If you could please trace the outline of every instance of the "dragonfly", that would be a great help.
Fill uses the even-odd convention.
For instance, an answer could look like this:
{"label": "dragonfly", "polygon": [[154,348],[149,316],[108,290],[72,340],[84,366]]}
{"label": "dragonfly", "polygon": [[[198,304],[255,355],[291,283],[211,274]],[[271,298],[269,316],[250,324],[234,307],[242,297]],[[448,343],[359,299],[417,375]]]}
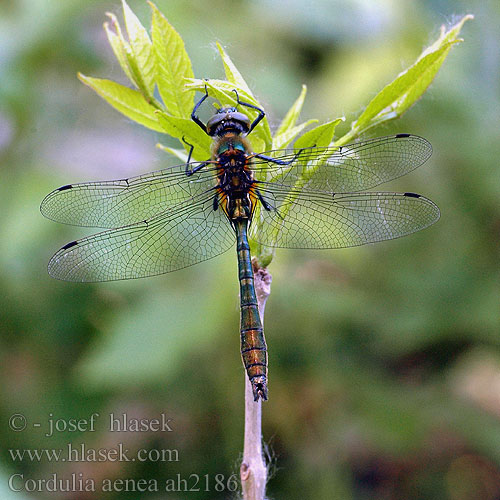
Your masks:
{"label": "dragonfly", "polygon": [[[406,174],[424,163],[433,151],[428,141],[416,135],[399,134],[360,141],[349,145],[276,150],[259,153],[253,151],[248,137],[265,116],[264,109],[241,100],[236,89],[236,107],[221,107],[205,124],[196,114],[208,95],[207,88],[194,107],[190,118],[213,139],[211,158],[203,162],[192,161],[193,146],[184,140],[189,149],[187,162],[158,171],[124,179],[70,184],[58,188],[45,197],[41,205],[42,214],[53,221],[80,226],[101,228],[105,231],[65,244],[49,261],[47,272],[56,279],[78,282],[96,282],[139,278],[171,272],[216,257],[236,245],[240,294],[240,331],[242,360],[252,387],[254,401],[268,399],[267,349],[256,296],[248,233],[257,225],[250,238],[263,246],[274,248],[330,249],[354,246],[402,237],[428,227],[439,219],[439,209],[430,199],[414,193],[374,192],[366,190]],[[258,113],[253,121],[239,108],[248,108]]]}

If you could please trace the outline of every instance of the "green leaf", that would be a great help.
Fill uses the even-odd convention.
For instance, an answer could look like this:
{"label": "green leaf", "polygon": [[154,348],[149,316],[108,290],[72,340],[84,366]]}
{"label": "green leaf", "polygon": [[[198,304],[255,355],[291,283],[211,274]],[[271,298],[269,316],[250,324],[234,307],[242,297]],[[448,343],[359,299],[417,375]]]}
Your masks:
{"label": "green leaf", "polygon": [[164,132],[155,113],[157,111],[155,107],[145,101],[144,97],[139,91],[126,87],[110,80],[87,77],[79,72],[78,77],[82,82],[90,87],[99,95],[116,109],[129,118],[149,128],[159,132]]}
{"label": "green leaf", "polygon": [[122,0],[124,18],[129,40],[129,45],[132,52],[128,52],[128,61],[135,78],[135,80],[139,88],[148,98],[152,98],[154,93],[154,59],[151,41],[147,31],[125,1],[126,0]]}
{"label": "green leaf", "polygon": [[260,138],[254,137],[250,137],[251,147],[252,147],[252,151],[257,153],[264,152],[266,148],[266,145],[264,141]]}
{"label": "green leaf", "polygon": [[232,61],[219,42],[216,42],[217,47],[221,56],[223,62],[226,78],[230,82],[237,86],[239,88],[246,92],[246,94],[253,97],[253,95],[250,89],[241,74]]}
{"label": "green leaf", "polygon": [[442,24],[440,31],[440,36],[431,46],[424,50],[420,57],[422,57],[428,53],[438,49],[442,45],[448,42],[455,41],[463,41],[463,39],[458,39],[456,38],[460,32],[463,26],[466,21],[474,19],[474,15],[468,14],[463,17],[460,21],[453,26],[446,32],[446,27]]}
{"label": "green leaf", "polygon": [[156,62],[155,67],[155,78],[159,92],[166,108],[171,115],[186,118],[190,116],[193,108],[193,95],[185,89],[185,78],[193,78],[194,76],[190,59],[186,51],[182,38],[152,2],[149,2],[152,12],[152,29],[153,49]]}
{"label": "green leaf", "polygon": [[285,133],[290,129],[295,126],[301,111],[305,98],[307,91],[306,85],[302,85],[302,89],[300,95],[292,106],[287,113],[285,117],[282,121],[274,137],[276,137]]}
{"label": "green leaf", "polygon": [[112,26],[115,31],[111,29],[108,22],[104,22],[104,28],[106,32],[108,40],[117,59],[123,71],[132,83],[136,84],[135,79],[128,62],[128,57],[127,53],[131,51],[130,47],[123,37],[119,24],[115,15],[111,13],[106,14],[110,18]]}
{"label": "green leaf", "polygon": [[358,133],[381,123],[401,116],[423,94],[434,78],[453,45],[461,40],[455,39],[465,21],[472,18],[472,16],[466,16],[447,32],[442,29],[439,39],[422,53],[415,63],[405,71],[399,74],[397,78],[383,89],[368,105],[364,112],[352,126],[352,130]]}
{"label": "green leaf", "polygon": [[211,138],[207,135],[190,119],[181,118],[172,116],[167,113],[157,110],[156,115],[163,131],[168,134],[181,140],[186,149],[190,149],[183,140],[183,138],[190,144],[194,146],[193,155],[193,159],[200,161],[204,161],[210,158]]}
{"label": "green leaf", "polygon": [[284,148],[291,142],[308,126],[319,121],[315,119],[311,119],[306,122],[294,127],[286,129],[280,134],[276,134],[273,140],[273,149],[280,149]]}
{"label": "green leaf", "polygon": [[[237,90],[241,99],[251,104],[260,106],[255,98],[237,85],[229,81],[214,79],[191,79],[185,84],[185,88],[193,91],[194,90],[204,93],[206,85],[210,96],[220,101],[222,101],[221,104],[231,106],[236,106],[237,102],[235,92],[234,94],[233,89]],[[249,110],[249,113],[257,114],[257,112],[253,110]]]}
{"label": "green leaf", "polygon": [[344,120],[342,117],[318,126],[313,129],[306,132],[296,141],[294,147],[297,148],[306,148],[314,146],[325,147],[331,144],[336,126]]}

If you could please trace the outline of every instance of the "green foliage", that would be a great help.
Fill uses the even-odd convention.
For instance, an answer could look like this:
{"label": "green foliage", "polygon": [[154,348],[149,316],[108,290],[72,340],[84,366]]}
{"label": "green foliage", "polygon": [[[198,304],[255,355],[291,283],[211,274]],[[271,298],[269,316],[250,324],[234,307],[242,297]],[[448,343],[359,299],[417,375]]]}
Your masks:
{"label": "green foliage", "polygon": [[[193,159],[202,160],[210,158],[210,139],[190,118],[193,106],[193,91],[206,92],[225,106],[237,106],[235,89],[241,100],[262,108],[241,74],[221,45],[217,45],[224,67],[226,80],[203,80],[194,78],[191,62],[180,36],[153,3],[149,2],[152,12],[152,42],[146,30],[124,0],[123,13],[129,42],[124,39],[118,20],[110,14],[112,29],[107,22],[104,26],[110,43],[123,71],[137,90],[131,89],[114,82],[79,75],[80,79],[92,88],[112,106],[129,118],[147,127],[179,139],[187,151],[188,143],[194,146]],[[459,41],[457,37],[465,21],[473,17],[468,14],[447,31],[442,27],[440,37],[431,46],[424,50],[416,62],[383,89],[373,98],[359,118],[352,123],[350,132],[334,141],[335,128],[344,118],[339,118],[312,128],[296,140],[295,148],[305,148],[313,146],[344,145],[375,126],[401,116],[425,92],[443,63],[452,46]],[[304,84],[301,93],[289,110],[273,137],[267,118],[263,119],[252,133],[252,143],[255,151],[264,151],[286,147],[309,126],[318,122],[313,119],[296,125],[307,93]],[[261,265],[266,266],[272,261],[273,251],[253,244],[253,248]],[[315,171],[305,168],[303,177],[298,179],[294,188],[295,192],[305,186]],[[186,156],[182,150],[159,146],[185,162]],[[257,216],[252,229],[254,236],[259,230],[259,218]],[[257,116],[257,110],[249,109],[246,112],[252,120]],[[163,102],[158,103],[154,96],[155,85]]]}
{"label": "green foliage", "polygon": [[89,86],[99,94],[104,99],[116,109],[133,120],[147,127],[160,132],[165,132],[165,129],[161,127],[157,116],[155,107],[147,102],[140,91],[134,90],[109,80],[89,77],[79,74],[78,76],[82,82]]}
{"label": "green foliage", "polygon": [[342,117],[318,126],[313,129],[308,131],[301,136],[295,143],[295,148],[306,148],[314,146],[323,147],[329,146],[332,142],[336,126],[343,121]]}
{"label": "green foliage", "polygon": [[[196,125],[187,123],[182,119],[189,119],[193,105],[193,91],[204,92],[206,87],[210,95],[226,105],[236,105],[236,98],[233,90],[237,90],[241,99],[262,108],[242,76],[221,45],[217,45],[224,67],[226,80],[206,80],[194,79],[191,62],[180,36],[153,3],[149,1],[152,11],[152,42],[146,30],[124,0],[123,13],[128,36],[128,43],[124,38],[119,24],[114,15],[110,14],[113,31],[107,22],[104,26],[110,43],[122,69],[137,89],[138,93],[132,93],[125,87],[119,84],[111,85],[109,81],[94,79],[80,75],[81,80],[91,87],[123,114],[143,125],[181,139],[183,134],[194,140]],[[378,93],[351,127],[351,132],[338,139],[334,144],[344,144],[375,126],[401,116],[406,110],[420,98],[432,81],[453,45],[462,40],[457,37],[464,23],[474,16],[468,15],[446,31],[442,26],[440,37],[420,55],[416,62]],[[318,121],[313,119],[296,126],[306,95],[306,88],[304,84],[300,95],[290,109],[272,138],[268,121],[265,117],[254,132],[252,138],[263,141],[267,150],[286,147],[308,126]],[[312,129],[297,143],[296,147],[318,144],[321,135],[322,145],[341,118]],[[199,140],[195,152],[201,155],[198,149],[204,149],[205,156],[210,154],[208,145]],[[162,99],[161,105],[153,97],[155,84]],[[257,115],[255,110],[247,110],[252,119]]]}
{"label": "green foliage", "polygon": [[400,117],[406,110],[418,100],[428,87],[436,75],[453,45],[463,40],[456,38],[465,22],[474,16],[466,15],[447,32],[442,25],[440,37],[431,46],[424,50],[415,63],[406,70],[399,74],[397,78],[376,95],[361,115],[352,125],[352,130],[356,136],[368,129],[389,120]]}
{"label": "green foliage", "polygon": [[154,4],[150,3],[153,12],[152,25],[153,50],[155,57],[154,76],[160,94],[168,112],[175,117],[188,118],[193,108],[193,95],[185,91],[179,83],[179,74],[189,79],[194,77],[190,59],[186,52],[182,38],[168,22],[166,18],[161,14]]}

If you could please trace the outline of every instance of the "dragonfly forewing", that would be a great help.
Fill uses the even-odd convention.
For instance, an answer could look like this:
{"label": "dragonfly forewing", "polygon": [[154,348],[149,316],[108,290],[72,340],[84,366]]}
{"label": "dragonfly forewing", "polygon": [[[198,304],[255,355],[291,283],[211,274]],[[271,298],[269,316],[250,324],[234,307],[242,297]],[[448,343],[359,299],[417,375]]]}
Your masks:
{"label": "dragonfly forewing", "polygon": [[257,158],[253,159],[252,166],[257,179],[293,188],[303,177],[305,172],[308,177],[307,188],[314,190],[337,192],[351,192],[369,189],[404,175],[423,164],[432,155],[432,147],[426,139],[410,134],[398,134],[391,136],[376,138],[340,147],[306,148],[298,154],[298,150],[284,150],[266,153],[283,162],[292,162],[288,165],[280,165]]}
{"label": "dragonfly forewing", "polygon": [[[186,177],[186,165],[180,165],[159,171],[127,179],[97,182],[80,183],[64,186],[48,194],[41,204],[41,211],[43,215],[58,222],[87,227],[114,228],[149,219],[180,203],[184,202],[214,187],[215,183],[213,166],[207,165],[190,177]],[[190,167],[195,168],[200,163],[192,163]]]}

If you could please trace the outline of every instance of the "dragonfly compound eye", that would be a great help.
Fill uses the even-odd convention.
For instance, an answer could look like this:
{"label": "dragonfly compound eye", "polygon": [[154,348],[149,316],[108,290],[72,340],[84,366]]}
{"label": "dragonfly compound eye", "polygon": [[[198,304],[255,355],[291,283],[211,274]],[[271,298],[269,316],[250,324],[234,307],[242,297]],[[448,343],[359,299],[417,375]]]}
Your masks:
{"label": "dragonfly compound eye", "polygon": [[250,129],[250,119],[243,113],[237,111],[236,108],[220,108],[217,112],[207,123],[207,132],[209,136],[219,135],[224,131],[231,129],[235,129],[239,133],[247,133]]}

